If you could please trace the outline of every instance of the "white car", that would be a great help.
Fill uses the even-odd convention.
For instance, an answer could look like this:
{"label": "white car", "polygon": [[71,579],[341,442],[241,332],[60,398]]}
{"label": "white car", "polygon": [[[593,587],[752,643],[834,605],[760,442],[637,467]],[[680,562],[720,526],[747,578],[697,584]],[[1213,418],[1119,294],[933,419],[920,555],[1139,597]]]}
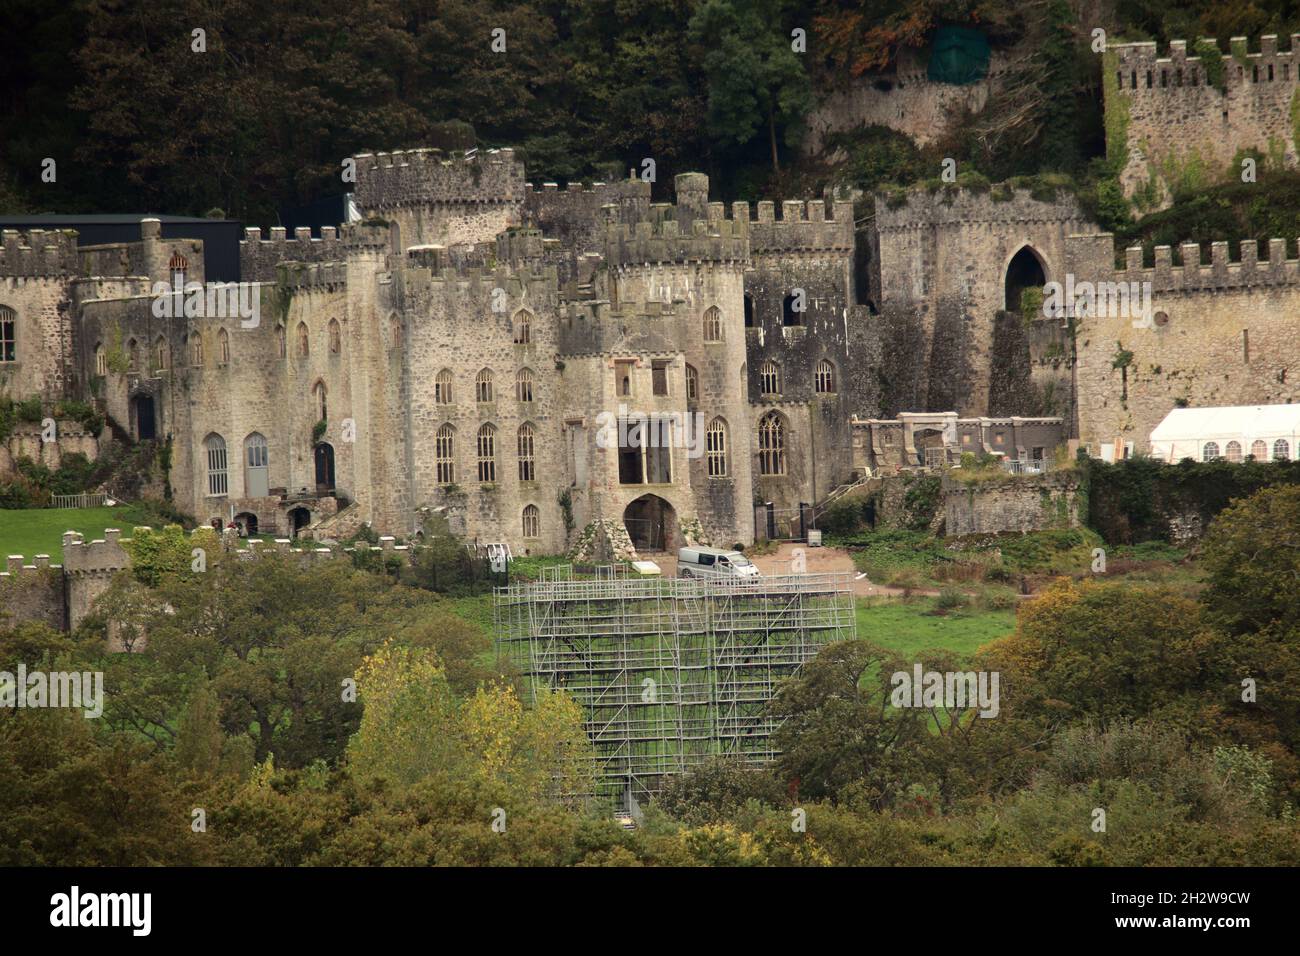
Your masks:
{"label": "white car", "polygon": [[721,578],[740,579],[758,577],[760,573],[757,568],[745,555],[738,551],[700,547],[693,548],[680,548],[678,555],[678,576],[684,578],[716,579]]}

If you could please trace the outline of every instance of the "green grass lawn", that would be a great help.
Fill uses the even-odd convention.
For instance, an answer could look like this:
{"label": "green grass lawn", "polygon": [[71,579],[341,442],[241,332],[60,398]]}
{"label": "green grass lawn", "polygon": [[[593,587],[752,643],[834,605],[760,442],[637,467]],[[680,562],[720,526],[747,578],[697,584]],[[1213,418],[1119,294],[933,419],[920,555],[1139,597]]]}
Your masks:
{"label": "green grass lawn", "polygon": [[124,536],[129,536],[134,524],[123,523],[117,515],[127,511],[123,506],[77,509],[34,509],[0,510],[0,555],[21,554],[30,562],[37,553],[49,553],[52,563],[62,563],[62,536],[65,531],[73,530],[81,532],[87,540],[102,538],[105,528],[120,527]]}
{"label": "green grass lawn", "polygon": [[932,614],[936,600],[929,598],[903,602],[898,600],[865,598],[858,601],[856,614],[858,637],[908,656],[928,650],[945,649],[968,657],[984,644],[1009,634],[1014,630],[1015,610],[986,610],[973,607],[965,608],[942,615]]}

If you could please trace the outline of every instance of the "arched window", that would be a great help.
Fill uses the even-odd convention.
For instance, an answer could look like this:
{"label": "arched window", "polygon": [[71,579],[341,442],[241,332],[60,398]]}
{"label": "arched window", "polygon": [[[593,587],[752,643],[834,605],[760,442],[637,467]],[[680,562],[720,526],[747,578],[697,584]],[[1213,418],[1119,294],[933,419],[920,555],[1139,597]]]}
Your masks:
{"label": "arched window", "polygon": [[196,367],[201,367],[204,363],[204,355],[203,344],[201,334],[198,329],[192,329],[188,339],[191,366]]}
{"label": "arched window", "polygon": [[329,350],[331,354],[339,354],[341,351],[341,327],[338,321],[332,318],[329,323],[328,328],[328,340]]}
{"label": "arched window", "polygon": [[441,405],[451,404],[453,400],[452,395],[452,389],[453,375],[450,369],[444,368],[437,373],[435,380],[435,403]]}
{"label": "arched window", "polygon": [[722,314],[719,308],[715,306],[711,306],[705,311],[703,319],[703,338],[705,342],[715,343],[723,341],[723,335]]}
{"label": "arched window", "polygon": [[516,313],[513,318],[514,336],[514,343],[524,345],[531,344],[531,327],[533,314],[525,309]]}
{"label": "arched window", "polygon": [[94,350],[95,375],[102,377],[107,375],[107,355],[101,343],[97,343]]}
{"label": "arched window", "polygon": [[782,325],[788,327],[803,326],[803,315],[806,310],[805,296],[802,290],[796,290],[783,299]]}
{"label": "arched window", "polygon": [[137,340],[133,338],[128,341],[127,348],[128,371],[133,372],[137,372],[139,368],[139,344]]}
{"label": "arched window", "polygon": [[169,350],[167,341],[165,337],[160,335],[156,340],[154,353],[155,368],[160,371],[166,371],[169,367]]}
{"label": "arched window", "polygon": [[401,320],[396,314],[389,317],[389,336],[391,348],[400,348],[403,343],[403,332]]}
{"label": "arched window", "polygon": [[490,369],[484,368],[477,374],[475,386],[476,394],[476,401],[479,403],[490,403],[494,401],[493,374]]}
{"label": "arched window", "polygon": [[835,366],[828,360],[821,360],[817,366],[815,376],[815,391],[820,394],[830,394],[836,392],[835,379]]}
{"label": "arched window", "polygon": [[779,366],[773,360],[766,360],[760,370],[760,390],[763,395],[779,395],[781,391],[780,372]]}
{"label": "arched window", "polygon": [[435,439],[435,461],[436,483],[442,485],[455,483],[455,428],[449,424],[444,424],[438,429]]}
{"label": "arched window", "polygon": [[744,327],[751,328],[755,326],[755,320],[754,301],[752,295],[746,293],[743,297],[744,319]]}
{"label": "arched window", "polygon": [[727,427],[725,422],[721,417],[712,419],[706,431],[706,447],[707,473],[710,478],[719,478],[726,477],[728,473],[727,460]]}
{"label": "arched window", "polygon": [[214,433],[209,435],[204,442],[207,461],[207,480],[208,496],[225,496],[228,492],[227,451],[224,439],[219,435]]}
{"label": "arched window", "polygon": [[313,396],[315,403],[319,422],[328,420],[327,409],[327,390],[323,381],[318,380],[313,387]]}
{"label": "arched window", "polygon": [[226,329],[222,328],[218,332],[219,355],[219,360],[221,364],[229,364],[230,360],[230,342],[229,335]]}
{"label": "arched window", "polygon": [[1288,460],[1290,456],[1289,442],[1285,439],[1277,439],[1273,445],[1273,460]]}
{"label": "arched window", "polygon": [[1208,462],[1213,460],[1219,457],[1219,447],[1217,443],[1213,442],[1207,442],[1203,447],[1203,461]]}
{"label": "arched window", "polygon": [[518,402],[525,403],[529,403],[534,400],[533,383],[533,374],[531,370],[527,368],[522,368],[516,374],[516,397]]}
{"label": "arched window", "polygon": [[1251,450],[1251,454],[1256,461],[1264,461],[1267,456],[1267,443],[1262,440],[1256,440],[1252,443]]}
{"label": "arched window", "polygon": [[287,339],[285,326],[282,324],[278,324],[276,329],[277,349],[279,358],[284,360],[287,356]]}
{"label": "arched window", "polygon": [[685,368],[686,390],[686,398],[688,402],[696,402],[698,399],[698,373],[694,366],[687,364]]}
{"label": "arched window", "polygon": [[1234,440],[1227,443],[1225,450],[1225,457],[1227,461],[1237,463],[1242,462],[1242,447],[1240,443]]}
{"label": "arched window", "polygon": [[16,342],[16,311],[8,306],[0,306],[0,363],[9,363],[17,361]]}
{"label": "arched window", "polygon": [[309,337],[307,325],[303,322],[300,322],[297,327],[298,356],[304,358],[309,355]]}
{"label": "arched window", "polygon": [[535,505],[529,504],[522,511],[522,523],[523,537],[528,538],[535,538],[540,537],[540,515],[539,510]]}
{"label": "arched window", "polygon": [[268,495],[268,474],[269,456],[267,439],[259,433],[255,432],[248,435],[244,441],[245,451],[245,497],[264,497]]}
{"label": "arched window", "polygon": [[496,482],[495,437],[496,427],[489,423],[485,423],[479,427],[477,435],[477,469],[478,481],[484,483]]}
{"label": "arched window", "polygon": [[519,469],[519,481],[524,482],[530,482],[536,480],[535,458],[534,450],[535,440],[535,429],[530,423],[524,423],[519,427],[517,437],[517,449]]}
{"label": "arched window", "polygon": [[760,419],[758,430],[759,458],[760,474],[767,476],[785,475],[784,422],[776,412],[770,412]]}

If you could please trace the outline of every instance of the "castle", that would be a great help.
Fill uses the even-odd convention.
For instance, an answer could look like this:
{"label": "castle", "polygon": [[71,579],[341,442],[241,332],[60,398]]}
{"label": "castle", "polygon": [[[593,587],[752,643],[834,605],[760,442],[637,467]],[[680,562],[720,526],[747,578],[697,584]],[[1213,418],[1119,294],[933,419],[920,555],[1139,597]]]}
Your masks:
{"label": "castle", "polygon": [[[711,203],[707,176],[679,174],[673,203],[651,202],[651,184],[638,179],[581,186],[532,185],[511,149],[452,155],[422,150],[353,156],[360,220],[332,230],[246,230],[239,261],[257,316],[159,307],[158,288],[204,282],[201,242],[163,238],[157,220],[142,221],[140,242],[80,247],[74,234],[5,231],[0,259],[0,388],[15,397],[91,397],[133,439],[170,439],[168,479],[179,507],[206,523],[215,518],[278,534],[342,540],[366,522],[382,533],[410,536],[435,512],[472,540],[509,543],[516,553],[560,553],[579,545],[619,556],[691,543],[746,544],[765,532],[763,512],[789,522],[870,468],[915,461],[911,427],[899,430],[900,415],[937,414],[936,430],[957,433],[940,412],[964,416],[961,448],[1027,459],[1070,439],[1097,455],[1142,451],[1151,428],[1175,405],[1282,403],[1297,397],[1289,367],[1300,332],[1300,268],[1291,238],[1256,244],[1158,247],[1150,263],[1134,248],[1117,267],[1112,244],[1067,192],[947,187],[868,199],[857,223],[848,200]],[[1025,309],[1025,295],[1050,283],[1146,290],[1150,315],[1066,305],[1058,316]]]}

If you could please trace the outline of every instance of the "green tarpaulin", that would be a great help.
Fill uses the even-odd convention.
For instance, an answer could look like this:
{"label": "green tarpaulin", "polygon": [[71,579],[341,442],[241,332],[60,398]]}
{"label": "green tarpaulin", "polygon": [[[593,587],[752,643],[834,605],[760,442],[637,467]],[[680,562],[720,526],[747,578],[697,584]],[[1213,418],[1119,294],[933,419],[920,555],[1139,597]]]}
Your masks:
{"label": "green tarpaulin", "polygon": [[940,27],[935,33],[928,68],[928,78],[933,81],[959,85],[963,85],[978,81],[988,74],[990,52],[986,37],[977,30],[958,27]]}

